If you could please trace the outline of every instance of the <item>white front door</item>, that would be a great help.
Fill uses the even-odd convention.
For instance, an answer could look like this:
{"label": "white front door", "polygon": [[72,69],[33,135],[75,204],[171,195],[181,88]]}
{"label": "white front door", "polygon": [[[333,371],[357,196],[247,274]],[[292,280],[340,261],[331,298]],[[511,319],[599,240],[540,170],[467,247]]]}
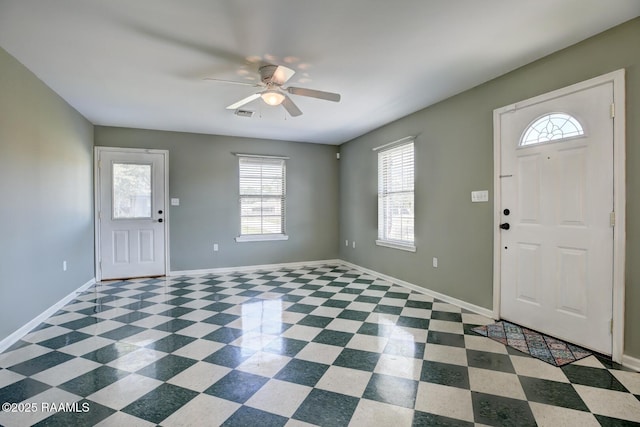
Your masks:
{"label": "white front door", "polygon": [[500,235],[500,316],[505,319],[605,354],[612,354],[611,330],[613,285],[613,234],[612,214],[614,210],[613,123],[611,110],[613,102],[613,82],[604,83],[527,105],[503,112],[500,122],[501,154],[500,163],[501,230]]}
{"label": "white front door", "polygon": [[156,150],[137,150],[96,147],[96,172],[97,262],[97,278],[101,280],[153,276],[161,276],[166,274],[166,200],[166,172],[167,152]]}

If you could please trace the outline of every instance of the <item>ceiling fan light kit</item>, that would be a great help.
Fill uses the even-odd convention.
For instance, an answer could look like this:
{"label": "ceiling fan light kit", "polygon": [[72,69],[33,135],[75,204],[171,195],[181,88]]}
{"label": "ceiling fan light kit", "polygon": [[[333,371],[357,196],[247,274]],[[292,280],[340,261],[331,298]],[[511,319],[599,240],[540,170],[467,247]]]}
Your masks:
{"label": "ceiling fan light kit", "polygon": [[206,79],[223,83],[229,83],[233,84],[264,88],[265,89],[247,97],[226,107],[228,110],[235,110],[261,97],[268,106],[277,106],[282,105],[289,114],[294,117],[302,115],[302,112],[286,93],[298,96],[303,96],[335,102],[339,102],[341,98],[340,94],[310,89],[295,87],[282,87],[296,72],[288,67],[269,64],[260,67],[258,70],[261,80],[261,84],[257,84],[224,80],[212,78]]}
{"label": "ceiling fan light kit", "polygon": [[271,106],[276,106],[281,105],[285,98],[285,95],[280,92],[276,90],[268,90],[263,92],[262,92],[261,96],[265,103]]}

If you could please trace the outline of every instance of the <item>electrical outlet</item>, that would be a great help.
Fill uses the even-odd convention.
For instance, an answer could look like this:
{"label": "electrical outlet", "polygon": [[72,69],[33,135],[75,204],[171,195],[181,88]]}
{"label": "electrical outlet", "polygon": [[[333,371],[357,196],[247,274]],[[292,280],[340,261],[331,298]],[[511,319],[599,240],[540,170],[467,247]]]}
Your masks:
{"label": "electrical outlet", "polygon": [[434,268],[437,268],[438,266],[438,259],[437,257],[433,257],[432,264]]}
{"label": "electrical outlet", "polygon": [[472,191],[471,196],[471,201],[475,203],[476,202],[488,202],[488,190],[483,190],[479,191]]}
{"label": "electrical outlet", "polygon": [[349,241],[347,240],[345,240],[345,246],[349,247],[347,246],[349,246]]}
{"label": "electrical outlet", "polygon": [[65,260],[62,265],[63,271],[67,271],[67,261]]}
{"label": "electrical outlet", "polygon": [[219,247],[217,243],[214,243],[213,248],[213,250],[217,252],[219,249]]}
{"label": "electrical outlet", "polygon": [[355,250],[356,246],[356,242],[355,239],[352,243],[352,248],[354,248]]}

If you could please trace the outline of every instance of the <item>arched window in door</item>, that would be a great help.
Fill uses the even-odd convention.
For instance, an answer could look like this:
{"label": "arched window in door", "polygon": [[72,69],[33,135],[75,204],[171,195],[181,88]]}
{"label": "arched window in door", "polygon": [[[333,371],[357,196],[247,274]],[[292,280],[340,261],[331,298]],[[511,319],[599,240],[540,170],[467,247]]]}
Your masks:
{"label": "arched window in door", "polygon": [[521,137],[519,145],[524,146],[543,143],[576,137],[584,135],[584,129],[578,120],[574,117],[566,113],[548,113],[536,119],[526,128]]}

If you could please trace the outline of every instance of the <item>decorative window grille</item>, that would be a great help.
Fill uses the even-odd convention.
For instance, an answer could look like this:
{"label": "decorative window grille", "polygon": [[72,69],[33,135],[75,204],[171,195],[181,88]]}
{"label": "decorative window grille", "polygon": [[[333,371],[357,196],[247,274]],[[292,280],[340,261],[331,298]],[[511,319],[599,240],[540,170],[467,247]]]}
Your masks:
{"label": "decorative window grille", "polygon": [[579,121],[574,117],[565,113],[551,113],[540,117],[527,127],[520,141],[520,146],[532,145],[576,137],[584,134],[583,128]]}

